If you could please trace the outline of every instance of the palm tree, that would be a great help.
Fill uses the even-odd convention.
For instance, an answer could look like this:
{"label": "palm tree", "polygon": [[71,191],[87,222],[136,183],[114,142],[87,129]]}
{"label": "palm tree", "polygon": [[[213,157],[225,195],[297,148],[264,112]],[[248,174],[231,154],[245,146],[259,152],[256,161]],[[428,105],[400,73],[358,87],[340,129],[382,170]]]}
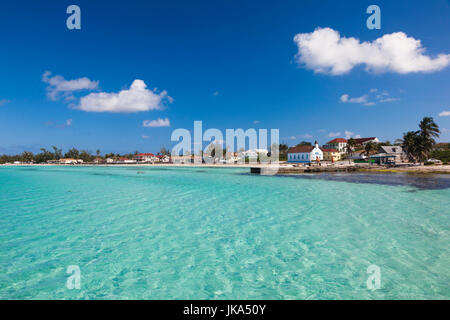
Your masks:
{"label": "palm tree", "polygon": [[407,155],[409,161],[416,162],[418,151],[419,140],[418,137],[418,132],[416,131],[410,131],[406,133],[404,133],[402,141],[402,147],[405,152]]}
{"label": "palm tree", "polygon": [[439,137],[440,131],[438,125],[434,121],[432,117],[424,117],[422,121],[420,122],[419,126],[420,130],[418,133],[420,137],[419,157],[420,161],[424,161],[429,155],[432,149],[436,142],[435,142],[434,138]]}
{"label": "palm tree", "polygon": [[351,157],[353,153],[354,149],[356,145],[356,141],[352,138],[351,138],[347,141],[346,152],[349,160],[349,164],[351,164]]}
{"label": "palm tree", "polygon": [[402,146],[406,153],[410,161],[414,161],[419,160],[419,162],[425,161],[431,152],[435,142],[434,138],[439,137],[440,132],[438,126],[431,117],[424,117],[419,125],[420,131],[410,131],[404,134],[402,144]]}
{"label": "palm tree", "polygon": [[369,142],[365,144],[364,149],[364,153],[365,153],[367,157],[368,163],[370,163],[370,155],[372,152],[377,150],[377,146],[376,144],[372,142]]}

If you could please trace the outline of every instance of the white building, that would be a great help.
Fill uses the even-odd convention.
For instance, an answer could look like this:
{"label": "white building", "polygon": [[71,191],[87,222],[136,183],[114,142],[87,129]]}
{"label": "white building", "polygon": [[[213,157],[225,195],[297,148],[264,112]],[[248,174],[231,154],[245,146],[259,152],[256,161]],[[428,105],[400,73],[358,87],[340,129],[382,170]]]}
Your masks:
{"label": "white building", "polygon": [[293,147],[288,150],[287,154],[288,158],[288,162],[295,163],[310,163],[315,161],[319,161],[323,160],[323,151],[319,147],[319,146],[316,140],[315,146],[303,146]]}
{"label": "white building", "polygon": [[153,162],[158,161],[158,159],[154,154],[150,153],[142,153],[135,155],[134,160],[136,160],[138,162]]}
{"label": "white building", "polygon": [[65,158],[61,158],[63,159],[59,159],[59,163],[62,164],[82,164],[83,162],[83,160],[79,159]]}
{"label": "white building", "polygon": [[343,138],[336,138],[328,142],[325,146],[325,147],[330,149],[334,149],[338,150],[341,154],[346,152],[347,142],[347,140]]}
{"label": "white building", "polygon": [[268,152],[268,150],[266,149],[253,149],[245,151],[241,153],[240,152],[240,156],[245,157],[243,158],[247,157],[252,159],[256,159],[257,158],[259,154],[263,154],[263,155],[267,156]]}

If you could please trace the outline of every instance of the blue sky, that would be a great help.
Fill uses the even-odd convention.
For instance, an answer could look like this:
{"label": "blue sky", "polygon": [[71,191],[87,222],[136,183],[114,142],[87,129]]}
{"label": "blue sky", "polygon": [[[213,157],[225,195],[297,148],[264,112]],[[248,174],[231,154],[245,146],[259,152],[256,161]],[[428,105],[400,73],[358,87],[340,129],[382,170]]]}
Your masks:
{"label": "blue sky", "polygon": [[[94,151],[98,148],[103,152],[157,152],[161,146],[171,147],[170,136],[175,128],[193,129],[193,120],[202,120],[204,129],[209,128],[276,128],[280,129],[280,140],[292,145],[302,140],[325,142],[337,136],[376,136],[382,140],[396,140],[406,131],[415,129],[423,116],[432,116],[443,130],[440,141],[450,141],[450,112],[450,18],[450,2],[446,0],[426,1],[207,1],[76,1],[27,1],[2,3],[0,10],[0,34],[3,45],[0,51],[0,153],[14,153],[56,145],[66,149],[73,146]],[[326,48],[330,36],[338,34],[339,38],[356,38],[348,46],[360,51],[358,57],[343,55],[344,47],[320,50],[314,49],[315,42]],[[76,3],[81,9],[81,30],[68,30],[66,26],[66,7]],[[369,30],[366,26],[366,7],[376,3],[381,9],[381,30]],[[402,51],[415,38],[425,50],[416,57]],[[398,32],[404,33],[406,37],[397,41],[388,37],[377,47],[373,41]],[[293,41],[297,33],[309,38],[301,43]],[[171,126],[150,126],[151,121],[160,119],[158,124]],[[130,86],[135,82],[137,90],[130,93]],[[372,43],[371,49],[364,48],[363,42]],[[64,86],[86,88],[71,91]],[[104,108],[121,112],[97,112]],[[390,62],[390,54],[399,59]],[[125,92],[124,98],[118,98],[121,91]],[[299,45],[305,46],[300,55]]]}

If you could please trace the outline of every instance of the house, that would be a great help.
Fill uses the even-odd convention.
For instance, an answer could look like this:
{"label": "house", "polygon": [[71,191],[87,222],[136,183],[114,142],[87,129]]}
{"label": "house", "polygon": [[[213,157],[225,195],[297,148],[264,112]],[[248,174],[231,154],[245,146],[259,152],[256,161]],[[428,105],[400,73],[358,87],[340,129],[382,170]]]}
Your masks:
{"label": "house", "polygon": [[394,158],[390,158],[396,162],[402,162],[406,160],[407,159],[407,155],[406,154],[403,150],[401,146],[380,146],[378,150],[379,155],[380,154],[385,154],[389,156],[394,156]]}
{"label": "house", "polygon": [[353,151],[351,156],[350,159],[355,160],[366,160],[367,156],[365,154],[365,150],[363,149],[359,149],[361,150],[357,150]]}
{"label": "house", "polygon": [[245,158],[247,157],[250,159],[257,159],[257,158],[259,154],[263,154],[263,155],[267,156],[268,152],[268,150],[266,149],[252,149],[240,153],[241,156]]}
{"label": "house", "polygon": [[327,148],[322,147],[321,149],[323,153],[323,160],[327,161],[331,161],[333,162],[341,160],[341,154],[337,149],[333,149]]}
{"label": "house", "polygon": [[170,162],[173,163],[183,163],[181,164],[188,163],[192,163],[192,159],[191,155],[174,155],[170,156]]}
{"label": "house", "polygon": [[105,160],[104,159],[100,157],[96,157],[93,162],[97,164],[104,164],[105,162]]}
{"label": "house", "polygon": [[158,160],[158,159],[154,154],[150,153],[140,153],[136,155],[135,154],[134,159],[138,162],[154,162]]}
{"label": "house", "polygon": [[375,143],[379,143],[380,142],[378,138],[374,137],[370,137],[368,138],[354,138],[354,140],[356,143],[356,145],[364,146],[368,143],[371,142]]}
{"label": "house", "polygon": [[127,164],[138,163],[136,162],[138,161],[134,160],[124,157],[120,157],[118,162],[116,163]]}
{"label": "house", "polygon": [[82,164],[83,162],[83,160],[79,159],[65,158],[61,158],[63,159],[59,159],[59,163],[62,164]]}
{"label": "house", "polygon": [[295,163],[310,163],[314,161],[319,161],[323,160],[323,151],[319,147],[316,140],[315,146],[299,146],[290,148],[287,153],[288,162]]}
{"label": "house", "polygon": [[167,155],[156,155],[157,160],[162,163],[166,163],[170,162],[170,157]]}
{"label": "house", "polygon": [[327,142],[327,143],[324,147],[328,149],[334,149],[338,150],[339,154],[340,152],[341,154],[346,152],[347,142],[347,140],[343,138],[337,138]]}

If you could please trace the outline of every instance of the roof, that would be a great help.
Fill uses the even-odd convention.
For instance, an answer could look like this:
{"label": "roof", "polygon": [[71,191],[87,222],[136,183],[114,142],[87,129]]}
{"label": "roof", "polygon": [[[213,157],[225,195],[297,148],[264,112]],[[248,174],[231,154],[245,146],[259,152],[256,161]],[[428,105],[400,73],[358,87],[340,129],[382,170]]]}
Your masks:
{"label": "roof", "polygon": [[329,148],[319,148],[324,152],[337,152],[335,153],[339,152],[337,149]]}
{"label": "roof", "polygon": [[341,138],[336,138],[328,142],[327,143],[327,144],[338,143],[346,143],[347,141],[347,139]]}
{"label": "roof", "polygon": [[315,148],[312,146],[299,146],[295,147],[291,147],[287,152],[288,153],[305,153],[310,152]]}
{"label": "roof", "polygon": [[358,144],[359,144],[369,141],[378,139],[375,137],[369,137],[367,138],[355,138],[354,141]]}
{"label": "roof", "polygon": [[[399,154],[403,153],[403,150],[401,146],[380,146],[380,149],[384,152],[382,153],[395,154]],[[394,150],[395,148],[395,152]]]}
{"label": "roof", "polygon": [[150,153],[140,153],[135,156],[154,156],[154,154]]}

